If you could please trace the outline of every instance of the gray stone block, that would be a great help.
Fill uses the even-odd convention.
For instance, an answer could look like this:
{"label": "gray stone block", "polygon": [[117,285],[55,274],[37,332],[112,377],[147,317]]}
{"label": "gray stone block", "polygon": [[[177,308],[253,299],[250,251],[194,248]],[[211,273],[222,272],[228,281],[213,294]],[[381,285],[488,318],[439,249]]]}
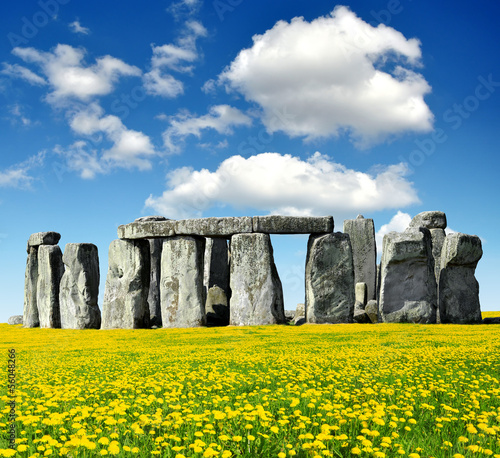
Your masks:
{"label": "gray stone block", "polygon": [[334,226],[333,216],[317,217],[303,217],[287,216],[272,215],[268,216],[253,216],[253,232],[256,232],[272,234],[296,234],[319,233],[329,233],[333,232]]}
{"label": "gray stone block", "polygon": [[23,323],[23,315],[15,315],[10,317],[9,316],[8,323],[10,325],[22,325]]}
{"label": "gray stone block", "polygon": [[40,245],[38,249],[38,268],[37,297],[36,301],[38,309],[40,325],[41,328],[61,328],[61,323],[59,297],[60,282],[64,272],[64,267],[61,250],[58,245]]}
{"label": "gray stone block", "polygon": [[164,239],[161,262],[161,279],[160,286],[161,302],[162,324],[164,328],[180,327],[179,328],[202,326],[206,325],[205,307],[203,289],[203,274],[205,241],[202,237],[180,236]]}
{"label": "gray stone block", "polygon": [[308,243],[305,276],[306,301],[305,306],[305,318],[308,323],[351,323],[353,319],[355,297],[354,286],[354,273],[351,244],[348,234],[337,232],[332,234],[322,235],[310,235]]}
{"label": "gray stone block", "polygon": [[252,325],[281,324],[285,323],[283,296],[282,287],[274,261],[270,238],[269,234],[256,233],[252,234],[235,234],[231,239],[230,286],[232,294],[230,301],[230,324],[239,326]]}
{"label": "gray stone block", "polygon": [[38,246],[32,246],[34,247],[29,247],[25,273],[24,300],[23,317],[23,326],[27,328],[38,327],[40,326],[39,314],[38,310],[37,301],[38,266]]}
{"label": "gray stone block", "polygon": [[482,322],[479,298],[479,285],[474,275],[477,264],[483,255],[480,237],[459,233],[453,233],[446,236],[441,255],[441,268],[439,280],[439,309],[441,323],[470,324]]}
{"label": "gray stone block", "polygon": [[376,249],[375,232],[373,219],[365,219],[361,214],[355,219],[344,221],[343,232],[349,234],[353,254],[354,272],[355,283],[365,282],[367,286],[367,300],[371,300],[376,298]]}
{"label": "gray stone block", "polygon": [[420,227],[424,227],[428,229],[445,229],[447,226],[447,221],[445,213],[440,211],[426,211],[418,214],[414,217],[410,223],[409,227],[417,228]]}
{"label": "gray stone block", "polygon": [[381,279],[379,305],[380,318],[385,322],[436,323],[437,290],[432,253],[431,236],[429,230],[423,227],[418,228],[410,228],[402,233],[392,232],[384,236],[380,275]]}
{"label": "gray stone block", "polygon": [[65,247],[63,258],[65,270],[60,283],[59,297],[61,321],[61,328],[70,329],[100,329],[101,323],[101,315],[98,304],[99,284],[100,280],[98,250],[94,244],[86,243],[68,243]]}
{"label": "gray stone block", "polygon": [[139,240],[135,241],[123,240],[115,240],[110,244],[108,258],[108,269],[106,281],[102,314],[101,329],[121,329],[150,328],[150,321],[149,310],[147,301],[149,289],[150,268],[149,253],[149,245],[148,241]]}
{"label": "gray stone block", "polygon": [[30,247],[36,247],[42,245],[57,245],[61,237],[59,233],[51,231],[46,232],[40,232],[32,234],[30,236],[27,243],[27,252]]}

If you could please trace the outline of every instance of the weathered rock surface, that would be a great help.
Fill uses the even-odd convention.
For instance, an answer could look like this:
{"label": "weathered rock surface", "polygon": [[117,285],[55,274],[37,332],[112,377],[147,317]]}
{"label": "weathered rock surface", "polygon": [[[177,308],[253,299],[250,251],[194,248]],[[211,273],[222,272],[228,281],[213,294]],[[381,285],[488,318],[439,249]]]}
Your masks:
{"label": "weathered rock surface", "polygon": [[383,241],[383,252],[381,261],[379,311],[382,321],[391,322],[436,323],[437,299],[436,294],[437,290],[432,253],[431,236],[429,230],[423,227],[410,228],[401,233],[391,232],[385,235]]}
{"label": "weathered rock surface", "polygon": [[334,225],[333,216],[319,217],[303,217],[287,216],[272,215],[268,216],[253,216],[253,232],[256,232],[272,234],[290,234],[313,233],[329,233],[333,232]]}
{"label": "weathered rock surface", "polygon": [[305,288],[306,292],[305,315],[307,323],[351,323],[353,319],[355,297],[354,288],[354,273],[351,244],[348,234],[337,232],[332,234],[322,235],[313,235],[309,236],[305,274]]}
{"label": "weathered rock surface", "polygon": [[230,286],[232,294],[230,301],[230,324],[239,326],[250,325],[280,324],[285,323],[283,296],[282,287],[274,261],[270,238],[269,234],[256,233],[252,234],[235,234],[231,239]]}
{"label": "weathered rock surface", "polygon": [[160,221],[167,221],[171,219],[161,216],[156,215],[154,216],[148,216],[140,217],[134,220],[134,222],[141,222]]}
{"label": "weathered rock surface", "polygon": [[204,277],[203,279],[204,291],[208,293],[208,290],[214,286],[217,286],[223,290],[229,302],[230,291],[229,284],[229,258],[228,245],[226,239],[220,238],[206,238],[205,241],[204,268]]}
{"label": "weathered rock surface", "polygon": [[486,317],[482,320],[482,324],[500,324],[500,317]]}
{"label": "weathered rock surface", "polygon": [[59,297],[61,321],[61,328],[72,329],[99,329],[101,325],[101,314],[98,305],[99,282],[100,278],[99,269],[98,249],[94,244],[86,243],[68,243],[65,247],[63,258],[65,270],[60,283]]}
{"label": "weathered rock surface", "polygon": [[355,283],[363,282],[367,284],[367,300],[371,300],[376,298],[376,249],[375,232],[373,219],[365,219],[361,214],[355,219],[344,221],[343,232],[349,234],[352,248],[354,268]]}
{"label": "weathered rock surface", "polygon": [[42,232],[31,234],[28,240],[27,247],[28,252],[30,247],[34,247],[42,245],[57,245],[61,237],[59,233],[51,231],[47,232]]}
{"label": "weathered rock surface", "polygon": [[38,265],[38,247],[29,247],[25,273],[24,299],[23,318],[23,326],[27,328],[39,327],[40,323],[37,302]]}
{"label": "weathered rock surface", "polygon": [[300,319],[305,319],[305,304],[303,303],[298,303],[296,307],[294,318],[294,320],[295,322]]}
{"label": "weathered rock surface", "polygon": [[365,311],[365,307],[367,303],[367,284],[363,282],[359,282],[355,284],[355,294],[354,315],[353,317],[355,322],[362,323],[370,323],[371,319]]}
{"label": "weathered rock surface", "polygon": [[428,229],[445,229],[447,226],[447,221],[445,213],[440,211],[426,211],[418,214],[414,217],[410,223],[409,227],[417,228],[420,227],[424,227]]}
{"label": "weathered rock surface", "polygon": [[378,305],[376,300],[371,300],[369,301],[368,301],[365,307],[365,312],[368,316],[373,324],[378,322]]}
{"label": "weathered rock surface", "polygon": [[435,228],[437,229],[430,229],[432,245],[432,253],[434,261],[436,281],[439,281],[439,278],[441,266],[441,255],[442,249],[446,236],[445,229]]}
{"label": "weathered rock surface", "polygon": [[60,328],[61,326],[59,295],[60,282],[64,272],[64,267],[61,250],[58,245],[40,245],[38,249],[38,268],[37,297],[36,302],[38,309],[40,325],[41,328]]}
{"label": "weathered rock surface", "polygon": [[195,235],[209,237],[219,237],[228,238],[237,233],[252,233],[252,217],[212,217],[196,219],[153,221],[135,222],[118,227],[118,237],[121,239],[133,239],[163,237],[169,237],[177,235]]}
{"label": "weathered rock surface", "polygon": [[149,254],[149,245],[148,241],[115,240],[110,244],[108,258],[108,269],[106,281],[102,314],[102,329],[117,329],[149,328],[149,310],[147,301],[149,288],[150,269]]}
{"label": "weathered rock surface", "polygon": [[150,316],[150,325],[160,327],[162,326],[161,308],[161,296],[160,292],[161,272],[161,257],[164,238],[157,238],[153,239],[149,239],[150,257],[150,280],[148,298],[148,305]]}
{"label": "weathered rock surface", "polygon": [[23,315],[15,315],[10,317],[9,316],[8,323],[10,325],[22,325],[23,323]]}
{"label": "weathered rock surface", "polygon": [[191,327],[202,326],[206,324],[204,293],[203,288],[203,275],[205,240],[199,237],[181,236],[164,239],[161,262],[161,279],[160,286],[161,302],[162,324],[164,328],[179,327]]}
{"label": "weathered rock surface", "polygon": [[367,284],[364,282],[359,282],[355,284],[355,302],[359,303],[362,305],[363,309],[367,302]]}
{"label": "weathered rock surface", "polygon": [[478,323],[482,321],[479,299],[479,285],[474,275],[477,264],[483,255],[480,237],[459,233],[453,233],[446,236],[441,255],[441,268],[439,280],[439,308],[441,323],[467,324]]}
{"label": "weathered rock surface", "polygon": [[206,296],[205,309],[207,326],[228,326],[230,317],[229,310],[229,303],[225,290],[216,285],[209,288]]}

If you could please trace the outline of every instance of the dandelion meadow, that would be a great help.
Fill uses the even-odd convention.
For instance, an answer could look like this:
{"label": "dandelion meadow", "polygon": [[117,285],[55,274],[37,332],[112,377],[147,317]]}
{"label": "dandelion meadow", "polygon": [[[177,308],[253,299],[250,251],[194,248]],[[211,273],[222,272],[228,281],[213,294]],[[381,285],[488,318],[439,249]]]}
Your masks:
{"label": "dandelion meadow", "polygon": [[500,325],[322,325],[102,331],[96,330],[27,329],[2,324],[0,346],[6,362],[9,348],[16,349],[16,450],[9,448],[7,430],[9,407],[5,384],[1,383],[0,452],[1,457],[90,457],[99,456],[222,457],[398,457],[500,457]]}

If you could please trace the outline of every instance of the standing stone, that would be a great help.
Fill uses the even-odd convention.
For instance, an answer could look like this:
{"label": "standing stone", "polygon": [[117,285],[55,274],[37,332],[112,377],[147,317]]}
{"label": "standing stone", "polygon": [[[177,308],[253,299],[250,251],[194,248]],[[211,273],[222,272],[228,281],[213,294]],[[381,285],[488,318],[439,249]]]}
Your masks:
{"label": "standing stone", "polygon": [[99,276],[99,268],[98,249],[94,244],[86,243],[68,243],[65,247],[64,253],[62,258],[65,266],[65,271],[61,279],[59,296],[61,320],[61,328],[74,329],[99,329],[101,324],[101,314],[98,306]]}
{"label": "standing stone", "polygon": [[41,328],[60,328],[61,324],[60,312],[59,295],[60,282],[64,272],[64,267],[61,250],[58,245],[41,245],[38,249],[38,271],[37,294],[36,302],[38,309],[40,325]]}
{"label": "standing stone", "polygon": [[149,245],[147,240],[114,240],[110,245],[108,259],[108,269],[105,288],[102,317],[102,329],[124,329],[149,328],[149,311],[147,302],[149,287],[150,268],[149,257]]}
{"label": "standing stone", "polygon": [[251,234],[237,234],[231,237],[230,286],[231,290],[230,309],[230,324],[238,326],[276,324],[284,324],[286,320],[284,312],[282,285],[274,262],[273,251],[269,234],[253,233]]}
{"label": "standing stone", "polygon": [[28,248],[28,254],[25,275],[24,300],[23,319],[23,326],[27,328],[38,327],[40,326],[39,316],[37,304],[37,293],[38,271],[38,247],[33,246]]}
{"label": "standing stone", "polygon": [[207,324],[209,326],[228,326],[230,317],[229,314],[229,306],[227,296],[224,290],[216,285],[208,289],[206,297],[205,308]]}
{"label": "standing stone", "polygon": [[446,323],[466,324],[479,323],[482,321],[479,298],[479,285],[474,275],[477,264],[483,254],[480,237],[459,233],[453,233],[446,236],[441,256],[441,268],[439,282],[439,307],[441,322]]}
{"label": "standing stone", "polygon": [[203,275],[205,242],[204,238],[188,236],[176,236],[164,239],[161,261],[161,278],[160,287],[162,323],[164,328],[205,326],[206,322],[203,286]]}
{"label": "standing stone", "polygon": [[359,282],[355,284],[355,302],[360,304],[361,308],[364,308],[367,302],[367,287],[366,283],[362,282]]}
{"label": "standing stone", "polygon": [[442,247],[446,236],[445,231],[447,224],[447,219],[445,213],[440,211],[426,211],[418,214],[411,220],[409,227],[419,228],[420,227],[424,227],[430,230],[432,243],[432,253],[434,260],[436,281],[438,282],[441,263],[440,260]]}
{"label": "standing stone", "polygon": [[207,320],[207,325],[218,326],[224,326],[229,324],[229,301],[230,297],[229,278],[229,254],[227,240],[220,238],[208,238],[204,240],[206,241],[204,257],[204,279],[203,279],[205,298],[205,308]]}
{"label": "standing stone", "polygon": [[436,281],[439,281],[440,270],[441,266],[441,255],[442,249],[446,236],[445,230],[440,228],[434,228],[430,229],[432,245],[432,253],[434,261],[435,269],[435,273]]}
{"label": "standing stone", "polygon": [[353,319],[355,297],[354,286],[354,272],[352,250],[349,235],[337,232],[324,235],[313,235],[309,236],[305,273],[305,284],[306,300],[305,305],[306,323],[351,323]]}
{"label": "standing stone", "polygon": [[360,282],[355,284],[355,293],[354,316],[354,321],[360,323],[369,323],[372,321],[364,309],[367,303],[367,286],[365,282]]}
{"label": "standing stone", "polygon": [[161,259],[163,243],[165,239],[163,238],[156,238],[154,239],[149,239],[150,263],[150,281],[148,299],[148,305],[150,317],[150,326],[162,327],[161,304],[160,284],[161,280]]}
{"label": "standing stone", "polygon": [[343,232],[349,234],[350,238],[353,256],[354,272],[355,283],[363,282],[367,284],[367,300],[376,299],[376,249],[375,232],[373,219],[365,219],[361,214],[356,219],[344,221]]}
{"label": "standing stone", "polygon": [[436,323],[437,298],[436,294],[437,290],[432,253],[431,238],[429,230],[423,227],[410,228],[401,233],[391,232],[385,235],[383,241],[383,252],[381,261],[379,311],[382,322]]}

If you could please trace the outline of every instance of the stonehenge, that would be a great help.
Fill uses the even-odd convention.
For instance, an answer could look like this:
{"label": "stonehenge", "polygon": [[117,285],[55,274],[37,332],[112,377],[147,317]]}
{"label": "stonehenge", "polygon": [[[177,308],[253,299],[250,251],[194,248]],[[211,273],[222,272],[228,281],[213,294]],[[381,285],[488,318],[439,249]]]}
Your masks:
{"label": "stonehenge", "polygon": [[[447,219],[443,212],[433,211],[417,214],[403,232],[390,232],[384,236],[380,262],[378,266],[374,222],[360,215],[355,219],[344,221],[343,232],[334,232],[333,217],[296,217],[288,216],[220,217],[174,220],[159,216],[142,217],[118,228],[118,239],[110,243],[102,310],[98,306],[99,264],[97,247],[90,243],[67,243],[63,254],[58,244],[61,237],[57,232],[41,232],[33,234],[28,238],[22,323],[24,327],[83,329],[183,328],[205,326],[235,326],[285,324],[292,320],[296,324],[378,323],[389,322],[430,324],[438,322],[460,324],[495,322],[482,320],[475,269],[482,256],[481,240],[477,236],[458,233],[446,234]],[[282,284],[275,264],[271,234],[309,234],[305,268],[305,302],[297,306],[295,313],[285,312]]]}
{"label": "stonehenge", "polygon": [[65,247],[62,259],[65,266],[65,270],[60,282],[59,295],[60,316],[61,328],[74,329],[99,329],[101,325],[101,314],[98,306],[99,274],[98,249],[95,245],[88,243],[68,243]]}
{"label": "stonehenge", "polygon": [[323,235],[311,235],[308,242],[305,276],[305,322],[310,323],[349,323],[353,321],[354,307],[354,272],[352,250],[349,235],[337,232]]}

